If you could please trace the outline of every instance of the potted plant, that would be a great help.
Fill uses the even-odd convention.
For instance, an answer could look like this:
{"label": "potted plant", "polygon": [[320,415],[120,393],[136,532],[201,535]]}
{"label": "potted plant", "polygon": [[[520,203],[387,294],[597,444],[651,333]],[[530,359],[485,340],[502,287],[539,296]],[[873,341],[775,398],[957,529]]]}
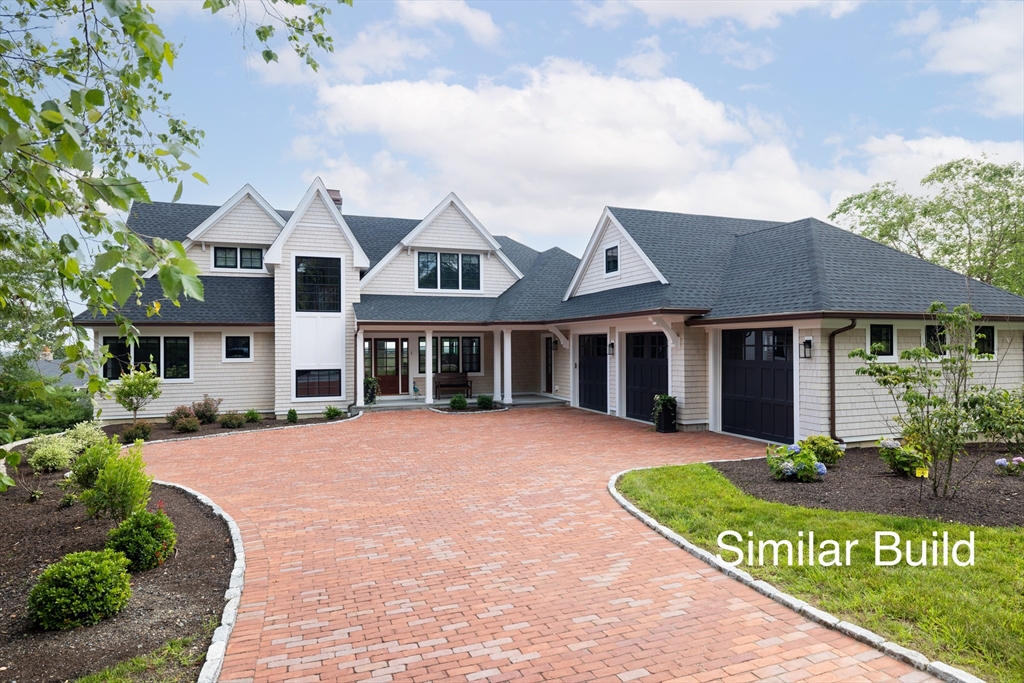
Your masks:
{"label": "potted plant", "polygon": [[377,377],[364,377],[364,398],[365,404],[370,405],[374,404],[379,390],[379,381]]}
{"label": "potted plant", "polygon": [[676,432],[676,420],[677,402],[674,396],[663,394],[657,394],[654,398],[654,407],[652,413],[652,420],[656,428],[656,431],[660,433],[667,433]]}

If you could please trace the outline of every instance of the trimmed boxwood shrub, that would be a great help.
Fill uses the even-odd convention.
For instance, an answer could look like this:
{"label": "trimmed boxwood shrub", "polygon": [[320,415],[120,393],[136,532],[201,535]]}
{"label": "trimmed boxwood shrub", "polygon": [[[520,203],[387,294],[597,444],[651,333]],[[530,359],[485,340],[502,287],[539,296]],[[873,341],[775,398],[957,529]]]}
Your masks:
{"label": "trimmed boxwood shrub", "polygon": [[166,421],[172,428],[176,427],[179,420],[190,417],[195,418],[196,416],[191,406],[182,405],[175,408],[166,415]]}
{"label": "trimmed boxwood shrub", "polygon": [[493,396],[486,394],[482,394],[477,397],[477,408],[484,410],[490,410],[494,408]]}
{"label": "trimmed boxwood shrub", "polygon": [[161,508],[154,513],[144,510],[136,512],[126,519],[117,527],[109,532],[106,547],[111,550],[123,553],[129,562],[129,571],[133,572],[144,571],[163,564],[173,554],[176,544],[176,534],[174,524]]}
{"label": "trimmed boxwood shrub", "polygon": [[286,421],[290,424],[294,424],[298,422],[298,417],[296,409],[289,409],[287,413]]}
{"label": "trimmed boxwood shrub", "polygon": [[219,417],[218,421],[222,427],[230,429],[240,428],[246,424],[246,421],[244,416],[236,411],[230,411]]}
{"label": "trimmed boxwood shrub", "polygon": [[199,418],[192,416],[194,417],[186,417],[178,419],[174,428],[177,432],[184,433],[190,433],[199,432],[201,425]]}
{"label": "trimmed boxwood shrub", "polygon": [[468,406],[468,402],[466,398],[460,392],[450,398],[449,405],[452,410],[465,410]]}
{"label": "trimmed boxwood shrub", "polygon": [[152,432],[152,424],[144,419],[139,421],[121,430],[120,437],[124,443],[132,443],[139,440],[146,441],[150,439]]}
{"label": "trimmed boxwood shrub", "polygon": [[64,630],[86,625],[91,625],[117,613],[127,605],[131,595],[130,579],[127,570],[130,561],[122,554],[111,550],[89,551],[69,554],[43,571],[28,597],[28,611],[33,622],[45,630]]}
{"label": "trimmed boxwood shrub", "polygon": [[99,474],[110,458],[117,457],[122,448],[116,436],[91,446],[84,451],[74,462],[71,469],[73,482],[80,489],[85,490],[93,488]]}

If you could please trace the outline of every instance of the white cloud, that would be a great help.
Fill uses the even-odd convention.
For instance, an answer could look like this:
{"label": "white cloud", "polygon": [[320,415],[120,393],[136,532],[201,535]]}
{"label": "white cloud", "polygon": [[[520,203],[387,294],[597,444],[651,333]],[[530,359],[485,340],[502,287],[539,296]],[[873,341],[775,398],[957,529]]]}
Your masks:
{"label": "white cloud", "polygon": [[400,22],[406,25],[421,26],[431,26],[440,22],[454,23],[461,26],[475,43],[486,46],[494,46],[500,41],[501,31],[488,12],[468,6],[465,0],[399,0],[396,10]]}
{"label": "white cloud", "polygon": [[660,49],[660,36],[654,35],[636,42],[636,51],[616,61],[619,70],[642,78],[653,78],[660,77],[664,69],[671,61],[671,57]]}
{"label": "white cloud", "polygon": [[899,23],[897,26],[897,33],[904,35],[919,35],[931,33],[939,28],[942,22],[941,15],[935,7],[929,7],[914,17]]}
{"label": "white cloud", "polygon": [[588,27],[600,26],[607,29],[616,28],[631,11],[631,7],[622,0],[605,0],[601,2],[588,2],[584,0],[574,0],[577,7],[576,16]]}
{"label": "white cloud", "polygon": [[920,29],[929,31],[923,49],[929,56],[928,71],[973,76],[977,78],[974,84],[982,99],[980,111],[987,116],[1021,116],[1024,112],[1024,2],[999,2],[981,6],[974,17],[954,21],[947,29],[940,29],[932,16],[921,21],[919,14]]}
{"label": "white cloud", "polygon": [[641,12],[654,24],[669,20],[682,21],[692,26],[702,26],[717,20],[734,20],[752,29],[770,28],[778,25],[782,17],[810,9],[818,10],[833,18],[837,18],[855,9],[861,3],[854,0],[773,0],[739,1],[707,0],[627,0],[605,0],[601,2],[579,2],[578,17],[588,26],[600,25],[609,28],[619,24],[631,7]]}
{"label": "white cloud", "polygon": [[774,58],[774,53],[770,47],[742,41],[737,38],[735,30],[730,23],[721,31],[705,35],[702,47],[703,52],[721,55],[725,63],[747,70],[757,69],[771,62]]}

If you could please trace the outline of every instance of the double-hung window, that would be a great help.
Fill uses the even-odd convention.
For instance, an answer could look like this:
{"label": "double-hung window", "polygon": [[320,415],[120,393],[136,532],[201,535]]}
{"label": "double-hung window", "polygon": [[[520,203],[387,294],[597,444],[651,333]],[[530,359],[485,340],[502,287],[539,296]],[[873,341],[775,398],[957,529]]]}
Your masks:
{"label": "double-hung window", "polygon": [[423,290],[439,289],[444,290],[479,291],[481,287],[481,263],[479,254],[473,254],[449,252],[431,252],[419,251],[417,255],[417,288]]}
{"label": "double-hung window", "polygon": [[300,256],[295,258],[296,268],[295,288],[296,294],[295,312],[332,312],[336,313],[341,311],[341,258],[311,257]]}
{"label": "double-hung window", "polygon": [[129,347],[122,338],[104,336],[101,342],[107,346],[112,356],[103,366],[103,377],[109,380],[117,380],[132,369],[145,365],[166,380],[186,380],[191,378],[190,369],[191,362],[190,345],[190,336],[140,336],[136,344]]}
{"label": "double-hung window", "polygon": [[617,273],[619,269],[619,261],[618,246],[612,246],[605,249],[605,274],[610,274]]}

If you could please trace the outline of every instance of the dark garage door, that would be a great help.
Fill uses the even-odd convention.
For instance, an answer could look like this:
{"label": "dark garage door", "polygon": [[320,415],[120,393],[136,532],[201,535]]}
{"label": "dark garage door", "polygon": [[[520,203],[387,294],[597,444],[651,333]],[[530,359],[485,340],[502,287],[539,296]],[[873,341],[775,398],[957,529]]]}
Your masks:
{"label": "dark garage door", "polygon": [[585,408],[602,412],[607,412],[607,335],[580,335],[579,340],[580,348],[579,371],[579,406]]}
{"label": "dark garage door", "polygon": [[728,432],[783,443],[791,443],[793,436],[793,341],[791,328],[756,330],[723,330],[722,391],[722,430]]}
{"label": "dark garage door", "polygon": [[655,395],[668,393],[668,374],[667,339],[664,333],[657,333],[626,334],[626,417],[647,421],[651,420]]}

